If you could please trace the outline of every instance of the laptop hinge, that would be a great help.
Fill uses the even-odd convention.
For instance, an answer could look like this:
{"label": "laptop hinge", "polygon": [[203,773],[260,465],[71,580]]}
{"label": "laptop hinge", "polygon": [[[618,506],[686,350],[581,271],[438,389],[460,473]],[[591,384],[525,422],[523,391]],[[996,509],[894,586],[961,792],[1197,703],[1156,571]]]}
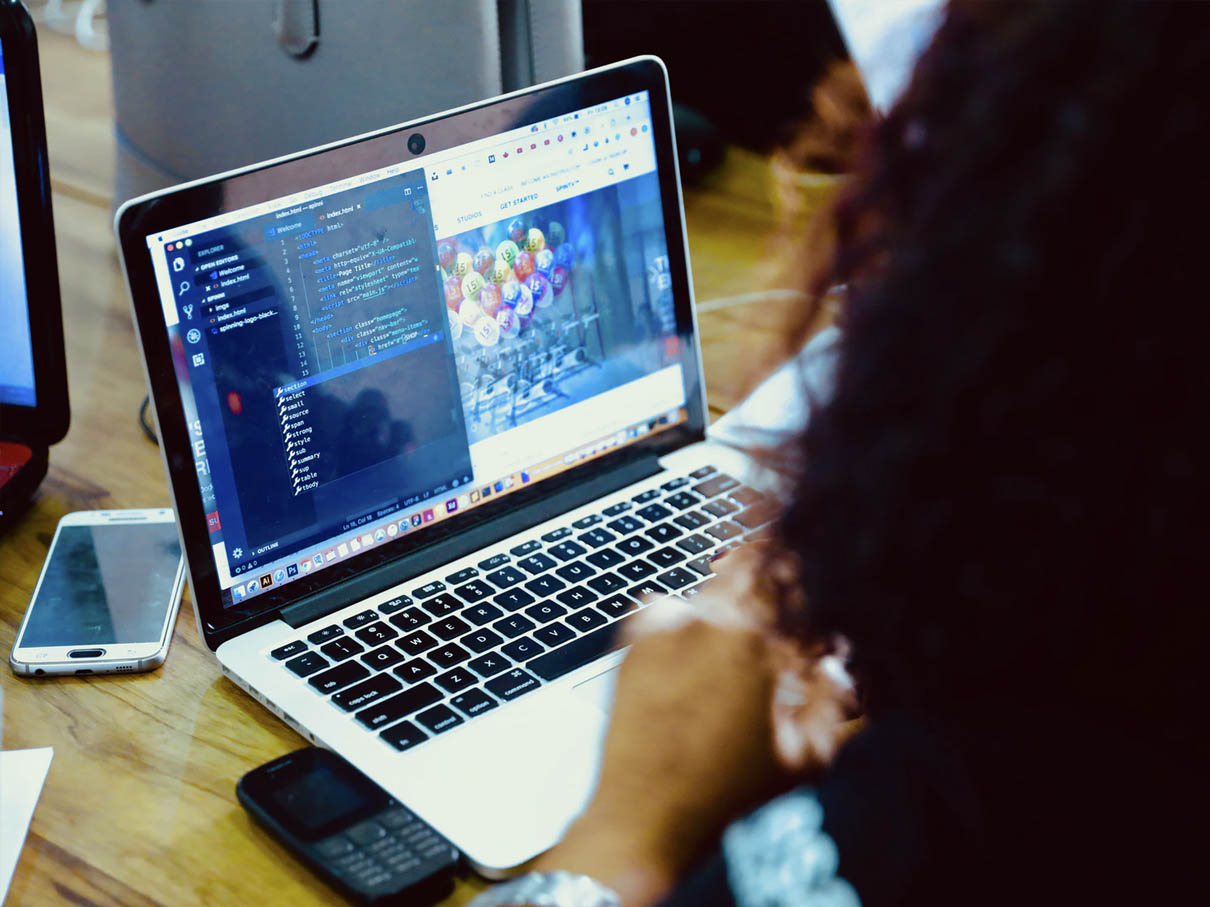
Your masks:
{"label": "laptop hinge", "polygon": [[450,562],[643,479],[662,471],[657,457],[653,455],[604,472],[557,493],[534,501],[496,519],[377,567],[314,594],[281,610],[279,617],[292,627],[297,628],[357,601],[368,597],[441,565]]}

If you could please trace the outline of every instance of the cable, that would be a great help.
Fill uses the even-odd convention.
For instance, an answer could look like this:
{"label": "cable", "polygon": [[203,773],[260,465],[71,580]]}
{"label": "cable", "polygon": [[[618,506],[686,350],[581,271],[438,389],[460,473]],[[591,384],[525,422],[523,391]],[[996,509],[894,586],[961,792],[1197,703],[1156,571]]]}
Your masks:
{"label": "cable", "polygon": [[150,403],[149,395],[145,395],[140,405],[138,413],[138,418],[139,424],[143,432],[150,441],[158,446],[159,442],[157,435],[148,420],[147,415]]}

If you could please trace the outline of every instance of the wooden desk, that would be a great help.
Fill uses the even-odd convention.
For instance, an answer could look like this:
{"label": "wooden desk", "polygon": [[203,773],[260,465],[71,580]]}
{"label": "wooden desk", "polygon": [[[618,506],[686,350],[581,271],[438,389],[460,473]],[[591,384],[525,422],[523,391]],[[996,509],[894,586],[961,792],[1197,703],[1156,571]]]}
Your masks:
{"label": "wooden desk", "polygon": [[[5,749],[53,745],[55,754],[9,894],[9,903],[185,904],[330,903],[334,896],[252,823],[233,797],[236,778],[254,766],[302,745],[303,740],[226,679],[198,635],[190,602],[185,602],[167,663],[157,672],[128,676],[23,680],[3,669]],[[108,58],[44,29],[40,41],[73,417],[70,434],[52,450],[50,472],[32,509],[0,543],[0,652],[9,652],[57,522],[64,513],[80,509],[165,506],[170,500],[158,450],[140,433],[135,414],[145,388],[111,230],[112,112]],[[685,196],[698,300],[705,300],[762,289],[754,265],[773,247],[774,213],[766,160],[734,149],[721,172]],[[711,414],[718,415],[738,401],[755,378],[750,363],[765,361],[771,370],[785,347],[778,327],[796,301],[718,307],[700,317]],[[482,884],[463,880],[448,903],[463,904]]]}

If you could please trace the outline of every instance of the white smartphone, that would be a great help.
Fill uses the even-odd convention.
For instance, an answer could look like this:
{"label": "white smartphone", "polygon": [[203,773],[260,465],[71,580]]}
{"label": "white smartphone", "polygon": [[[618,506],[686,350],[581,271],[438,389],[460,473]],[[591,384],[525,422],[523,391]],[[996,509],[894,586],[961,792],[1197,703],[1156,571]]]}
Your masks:
{"label": "white smartphone", "polygon": [[183,590],[185,566],[172,509],[135,509],[73,512],[64,516],[60,521],[9,659],[13,672],[26,675],[83,674],[147,671],[159,666],[166,658]]}

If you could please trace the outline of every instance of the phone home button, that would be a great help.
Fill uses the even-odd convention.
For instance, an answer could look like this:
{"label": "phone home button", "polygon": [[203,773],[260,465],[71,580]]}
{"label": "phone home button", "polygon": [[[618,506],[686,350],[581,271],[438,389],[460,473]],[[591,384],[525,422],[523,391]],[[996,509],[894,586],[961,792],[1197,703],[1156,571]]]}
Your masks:
{"label": "phone home button", "polygon": [[74,658],[99,658],[105,654],[104,649],[77,649],[69,652],[67,657]]}

